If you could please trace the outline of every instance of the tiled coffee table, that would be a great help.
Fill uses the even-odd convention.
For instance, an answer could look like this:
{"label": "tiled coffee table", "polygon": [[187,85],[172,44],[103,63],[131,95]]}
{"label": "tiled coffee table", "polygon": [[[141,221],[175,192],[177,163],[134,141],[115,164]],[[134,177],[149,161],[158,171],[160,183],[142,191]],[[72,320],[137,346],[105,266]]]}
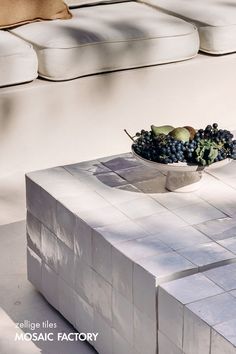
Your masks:
{"label": "tiled coffee table", "polygon": [[27,202],[28,278],[56,309],[81,332],[99,332],[97,342],[90,342],[100,354],[189,354],[235,354],[236,322],[236,264],[236,211],[236,161],[219,170],[213,170],[205,176],[205,184],[198,192],[186,194],[171,193],[165,190],[165,176],[155,170],[143,166],[129,154],[115,156],[31,173],[26,176]]}

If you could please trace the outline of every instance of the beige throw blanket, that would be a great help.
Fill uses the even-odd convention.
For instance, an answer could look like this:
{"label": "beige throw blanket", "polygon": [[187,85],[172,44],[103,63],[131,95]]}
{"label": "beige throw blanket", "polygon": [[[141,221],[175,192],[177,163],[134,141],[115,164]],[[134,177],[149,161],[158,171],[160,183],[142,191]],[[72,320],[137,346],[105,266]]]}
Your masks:
{"label": "beige throw blanket", "polygon": [[45,20],[66,19],[70,19],[72,16],[66,4],[61,0],[0,0],[0,29],[8,28],[31,22]]}

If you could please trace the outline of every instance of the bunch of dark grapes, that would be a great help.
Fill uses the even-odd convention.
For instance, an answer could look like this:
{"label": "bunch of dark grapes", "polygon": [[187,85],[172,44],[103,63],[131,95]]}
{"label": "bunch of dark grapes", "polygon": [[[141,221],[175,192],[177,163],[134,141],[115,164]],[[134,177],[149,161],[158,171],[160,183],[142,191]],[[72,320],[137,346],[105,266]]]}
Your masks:
{"label": "bunch of dark grapes", "polygon": [[152,132],[150,131],[141,130],[141,133],[136,133],[136,139],[134,143],[132,145],[133,150],[139,155],[144,158],[150,160],[155,161],[155,159],[154,159],[156,155],[155,147],[154,143],[153,136]]}
{"label": "bunch of dark grapes", "polygon": [[205,129],[199,129],[195,135],[194,139],[197,143],[201,140],[208,140],[217,145],[219,150],[218,155],[215,159],[214,162],[220,161],[224,159],[229,158],[236,159],[236,140],[233,140],[234,136],[233,135],[230,131],[221,129],[218,129],[218,125],[219,124],[215,123],[212,125],[207,125]]}
{"label": "bunch of dark grapes", "polygon": [[[133,150],[139,155],[144,158],[152,161],[166,164],[170,163],[185,162],[189,147],[184,142],[176,140],[169,135],[160,134],[159,136],[154,136],[152,131],[148,131],[142,130],[141,133],[136,134],[137,139],[135,141],[132,146]],[[193,146],[190,147],[193,148]]]}

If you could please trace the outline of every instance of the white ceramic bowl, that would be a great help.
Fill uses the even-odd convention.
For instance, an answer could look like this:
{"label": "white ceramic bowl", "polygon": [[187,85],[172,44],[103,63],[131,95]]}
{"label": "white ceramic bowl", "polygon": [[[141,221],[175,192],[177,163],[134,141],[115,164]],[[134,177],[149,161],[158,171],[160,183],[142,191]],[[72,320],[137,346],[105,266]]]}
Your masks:
{"label": "white ceramic bowl", "polygon": [[213,169],[222,167],[226,165],[232,161],[232,159],[228,158],[225,159],[221,161],[216,162],[208,166],[203,166],[194,164],[190,164],[182,162],[175,163],[169,164],[160,163],[148,160],[144,158],[139,155],[132,149],[132,153],[135,158],[140,161],[145,165],[150,167],[155,168],[160,171],[164,171],[169,172],[173,171],[178,172],[194,172]]}

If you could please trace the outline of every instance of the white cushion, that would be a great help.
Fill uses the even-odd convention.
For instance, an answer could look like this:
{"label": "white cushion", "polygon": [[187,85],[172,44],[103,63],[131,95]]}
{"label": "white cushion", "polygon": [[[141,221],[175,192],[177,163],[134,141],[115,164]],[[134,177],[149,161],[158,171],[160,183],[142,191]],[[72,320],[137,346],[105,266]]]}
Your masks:
{"label": "white cushion", "polygon": [[234,52],[236,51],[236,0],[145,0],[145,2],[153,5],[160,9],[166,10],[169,13],[180,17],[195,24],[199,28],[200,42],[200,49],[205,52],[213,54],[224,54]]}
{"label": "white cushion", "polygon": [[72,20],[27,24],[11,31],[33,44],[38,56],[39,64],[39,75],[52,80],[64,80],[90,74],[116,70],[178,61],[190,58],[197,54],[199,47],[199,40],[196,28],[192,25],[180,19],[159,12],[146,5],[133,2],[124,2],[115,4],[86,7],[73,10],[73,16]]}
{"label": "white cushion", "polygon": [[22,83],[34,80],[37,76],[38,63],[36,54],[31,45],[20,39],[14,35],[9,33],[5,31],[0,31],[0,86],[4,86]]}

